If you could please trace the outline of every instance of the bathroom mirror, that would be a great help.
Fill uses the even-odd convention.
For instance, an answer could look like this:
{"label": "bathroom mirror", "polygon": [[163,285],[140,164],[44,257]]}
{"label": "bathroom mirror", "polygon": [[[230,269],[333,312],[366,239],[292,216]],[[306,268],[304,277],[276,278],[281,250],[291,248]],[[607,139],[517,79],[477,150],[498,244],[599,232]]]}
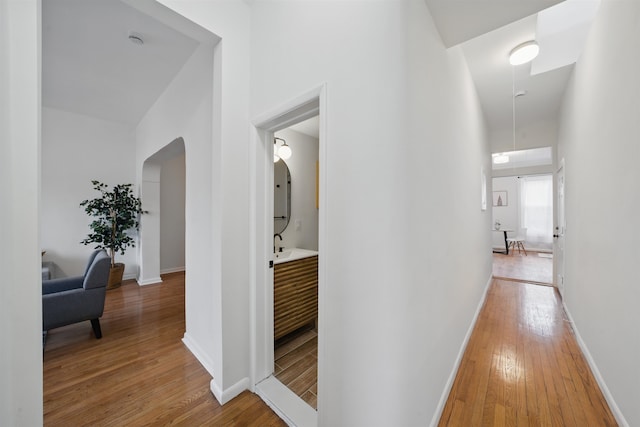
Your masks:
{"label": "bathroom mirror", "polygon": [[281,159],[274,163],[274,233],[280,234],[285,230],[289,223],[291,214],[291,176],[287,165],[284,160]]}

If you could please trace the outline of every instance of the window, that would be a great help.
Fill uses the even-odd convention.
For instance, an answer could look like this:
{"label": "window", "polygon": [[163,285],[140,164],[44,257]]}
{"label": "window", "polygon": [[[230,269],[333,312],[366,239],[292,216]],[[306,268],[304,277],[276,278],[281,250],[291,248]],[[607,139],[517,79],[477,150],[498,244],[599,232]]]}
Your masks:
{"label": "window", "polygon": [[553,183],[551,175],[542,175],[538,176],[533,176],[521,177],[519,182],[520,186],[521,208],[520,212],[521,216],[521,226],[527,228],[526,235],[526,243],[528,247],[539,249],[552,249],[553,241]]}

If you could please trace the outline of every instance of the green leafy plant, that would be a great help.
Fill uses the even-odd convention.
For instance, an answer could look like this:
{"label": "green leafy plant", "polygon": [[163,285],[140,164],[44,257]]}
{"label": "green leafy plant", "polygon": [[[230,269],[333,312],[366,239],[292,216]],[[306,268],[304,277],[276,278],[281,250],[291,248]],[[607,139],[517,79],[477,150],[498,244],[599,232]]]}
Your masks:
{"label": "green leafy plant", "polygon": [[90,234],[81,243],[87,245],[96,243],[95,249],[103,248],[109,251],[112,268],[115,264],[115,253],[119,252],[123,255],[128,247],[135,247],[135,240],[126,233],[130,230],[138,230],[139,226],[138,216],[146,212],[141,209],[141,200],[133,195],[132,184],[125,184],[115,185],[110,191],[106,184],[93,180],[93,189],[101,193],[101,197],[82,201],[80,205],[87,214],[95,218],[89,226],[91,230]]}

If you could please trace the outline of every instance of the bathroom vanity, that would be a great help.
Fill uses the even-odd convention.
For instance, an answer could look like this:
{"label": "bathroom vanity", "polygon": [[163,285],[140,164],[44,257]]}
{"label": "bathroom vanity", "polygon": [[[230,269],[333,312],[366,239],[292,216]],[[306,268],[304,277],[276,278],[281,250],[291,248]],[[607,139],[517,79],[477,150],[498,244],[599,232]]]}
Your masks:
{"label": "bathroom vanity", "polygon": [[317,321],[318,307],[318,252],[295,248],[274,254],[274,339],[278,339],[295,330],[308,324],[312,324]]}

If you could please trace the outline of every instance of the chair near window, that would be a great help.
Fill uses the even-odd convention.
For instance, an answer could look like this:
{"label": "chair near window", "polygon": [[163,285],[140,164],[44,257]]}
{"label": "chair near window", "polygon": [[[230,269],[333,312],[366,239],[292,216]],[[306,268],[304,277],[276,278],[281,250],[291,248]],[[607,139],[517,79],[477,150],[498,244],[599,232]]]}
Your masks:
{"label": "chair near window", "polygon": [[517,248],[520,254],[523,250],[527,257],[527,253],[524,244],[526,237],[527,227],[523,228],[520,228],[515,236],[510,238],[508,236],[507,241],[508,247],[512,248],[513,252]]}

